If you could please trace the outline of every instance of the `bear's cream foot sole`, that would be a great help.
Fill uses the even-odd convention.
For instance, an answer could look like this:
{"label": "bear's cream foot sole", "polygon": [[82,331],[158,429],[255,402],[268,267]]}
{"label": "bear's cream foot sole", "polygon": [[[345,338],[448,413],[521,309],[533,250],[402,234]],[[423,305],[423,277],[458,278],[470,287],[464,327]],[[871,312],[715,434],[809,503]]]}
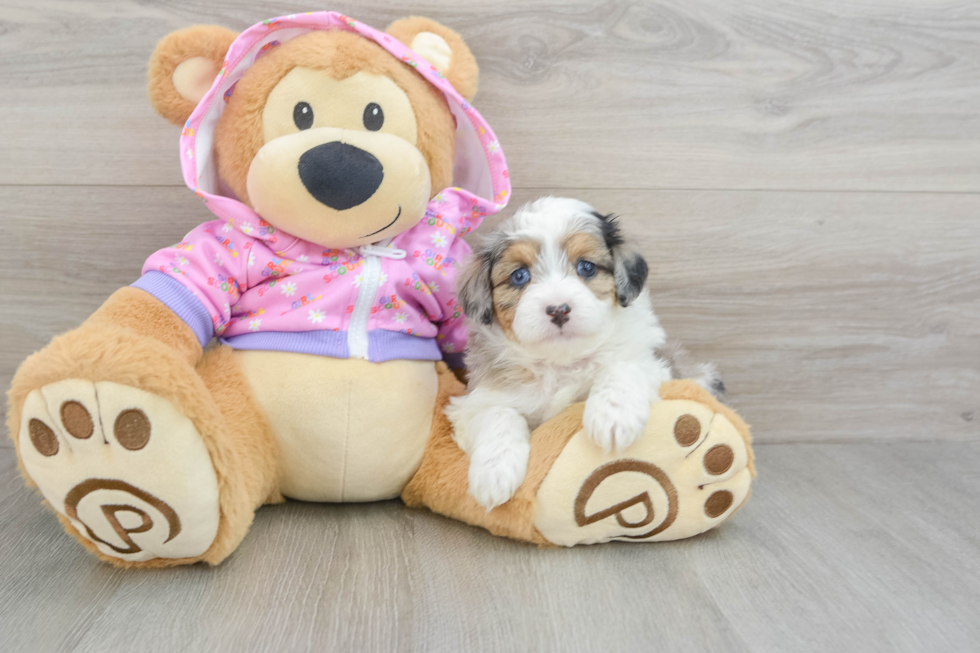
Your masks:
{"label": "bear's cream foot sole", "polygon": [[136,388],[109,382],[94,383],[76,378],[53,383],[30,393],[23,408],[18,447],[24,468],[53,508],[68,519],[75,528],[105,555],[128,561],[144,561],[156,558],[192,558],[204,554],[215,539],[219,523],[218,484],[216,474],[204,442],[190,420],[165,399]]}
{"label": "bear's cream foot sole", "polygon": [[544,538],[555,544],[568,546],[617,540],[628,541],[660,541],[686,538],[714,528],[729,516],[747,499],[752,478],[746,441],[726,417],[695,401],[683,400],[666,400],[651,404],[651,416],[645,431],[632,445],[621,451],[604,453],[581,430],[570,439],[547,474],[538,491],[534,525]]}

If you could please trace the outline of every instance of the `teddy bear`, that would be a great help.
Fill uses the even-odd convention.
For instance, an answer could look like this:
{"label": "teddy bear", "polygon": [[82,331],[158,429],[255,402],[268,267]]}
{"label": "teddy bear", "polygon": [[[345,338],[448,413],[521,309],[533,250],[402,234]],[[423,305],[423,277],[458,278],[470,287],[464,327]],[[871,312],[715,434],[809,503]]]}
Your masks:
{"label": "teddy bear", "polygon": [[182,128],[180,158],[185,181],[215,216],[174,245],[149,256],[139,280],[115,293],[78,328],[58,337],[19,366],[8,395],[8,425],[25,481],[40,492],[67,532],[101,560],[126,568],[222,562],[245,537],[257,508],[291,499],[325,502],[361,502],[395,498],[526,543],[567,546],[615,540],[641,542],[688,538],[725,522],[747,499],[755,472],[748,428],[734,412],[689,380],[665,383],[644,434],[624,452],[602,452],[581,433],[582,405],[572,407],[533,432],[527,477],[511,501],[487,512],[467,493],[467,461],[442,410],[450,398],[466,391],[454,372],[462,367],[467,325],[453,288],[457,269],[470,251],[463,237],[510,200],[509,176],[500,143],[471,102],[479,84],[476,60],[458,33],[422,16],[396,20],[384,33],[335,12],[312,12],[264,21],[238,34],[218,26],[197,26],[173,32],[158,43],[149,64],[149,96],[157,112]]}

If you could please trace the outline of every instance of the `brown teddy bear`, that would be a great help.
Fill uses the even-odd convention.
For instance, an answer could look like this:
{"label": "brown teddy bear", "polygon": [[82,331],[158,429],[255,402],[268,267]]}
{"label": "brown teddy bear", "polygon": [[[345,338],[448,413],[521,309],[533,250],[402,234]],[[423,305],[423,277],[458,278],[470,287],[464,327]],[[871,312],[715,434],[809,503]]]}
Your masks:
{"label": "brown teddy bear", "polygon": [[238,35],[217,26],[198,26],[172,33],[159,43],[149,65],[149,92],[155,108],[170,121],[184,125],[180,155],[186,181],[216,216],[174,246],[151,255],[138,282],[113,294],[81,327],[57,338],[22,363],[9,394],[8,424],[25,480],[39,489],[68,532],[99,558],[123,567],[152,567],[224,560],[244,538],[257,507],[289,497],[312,501],[369,501],[396,497],[518,540],[566,546],[612,540],[655,541],[687,537],[715,527],[745,502],[754,472],[748,429],[736,415],[690,381],[664,385],[644,435],[623,453],[605,454],[583,436],[579,404],[533,432],[527,478],[511,501],[487,513],[467,494],[467,463],[442,412],[449,397],[465,391],[453,373],[465,343],[465,323],[454,293],[455,272],[469,250],[461,237],[506,204],[510,193],[506,164],[492,130],[469,103],[477,89],[478,66],[459,34],[426,18],[399,19],[383,33],[336,13],[320,12],[267,20]]}

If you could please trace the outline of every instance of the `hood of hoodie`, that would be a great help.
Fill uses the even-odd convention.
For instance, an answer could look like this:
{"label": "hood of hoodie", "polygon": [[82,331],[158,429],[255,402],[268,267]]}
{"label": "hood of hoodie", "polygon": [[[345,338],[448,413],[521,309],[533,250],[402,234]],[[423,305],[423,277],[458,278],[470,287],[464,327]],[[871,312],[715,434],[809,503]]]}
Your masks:
{"label": "hood of hoodie", "polygon": [[185,124],[180,140],[180,156],[185,183],[200,197],[214,214],[250,237],[268,241],[273,250],[282,248],[299,240],[269,224],[257,213],[234,196],[219,179],[214,156],[214,132],[236,83],[255,62],[270,49],[298,36],[317,30],[344,30],[374,41],[393,56],[409,66],[442,93],[456,121],[456,147],[453,184],[436,195],[421,222],[432,220],[438,213],[435,201],[443,208],[448,203],[456,205],[462,222],[455,226],[459,235],[465,234],[485,216],[494,214],[506,206],[511,190],[505,158],[494,132],[475,108],[465,101],[437,69],[395,38],[336,12],[311,12],[265,20],[243,31],[234,41],[225,56],[223,65],[209,91],[201,100]]}

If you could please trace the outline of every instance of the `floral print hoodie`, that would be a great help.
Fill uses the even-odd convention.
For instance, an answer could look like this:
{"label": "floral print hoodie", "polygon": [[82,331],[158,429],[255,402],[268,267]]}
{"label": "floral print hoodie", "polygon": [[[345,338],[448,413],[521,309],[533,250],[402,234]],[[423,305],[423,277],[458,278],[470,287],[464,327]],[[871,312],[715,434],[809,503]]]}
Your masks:
{"label": "floral print hoodie", "polygon": [[[198,226],[178,244],[155,253],[146,261],[141,278],[133,285],[154,295],[187,323],[204,346],[214,335],[223,343],[237,349],[275,350],[381,362],[394,359],[444,360],[459,368],[466,337],[462,310],[455,296],[455,276],[470,249],[461,237],[479,226],[483,218],[502,209],[510,198],[510,186],[505,159],[493,132],[479,113],[458,94],[436,68],[389,35],[334,12],[315,12],[270,19],[245,30],[230,47],[222,70],[185,125],[179,144],[184,180],[218,218]],[[329,249],[295,237],[273,227],[240,201],[222,193],[211,150],[214,130],[233,87],[255,60],[274,46],[311,30],[344,29],[370,39],[413,68],[444,95],[458,125],[454,186],[443,190],[431,200],[420,223],[391,239],[356,249]]]}

